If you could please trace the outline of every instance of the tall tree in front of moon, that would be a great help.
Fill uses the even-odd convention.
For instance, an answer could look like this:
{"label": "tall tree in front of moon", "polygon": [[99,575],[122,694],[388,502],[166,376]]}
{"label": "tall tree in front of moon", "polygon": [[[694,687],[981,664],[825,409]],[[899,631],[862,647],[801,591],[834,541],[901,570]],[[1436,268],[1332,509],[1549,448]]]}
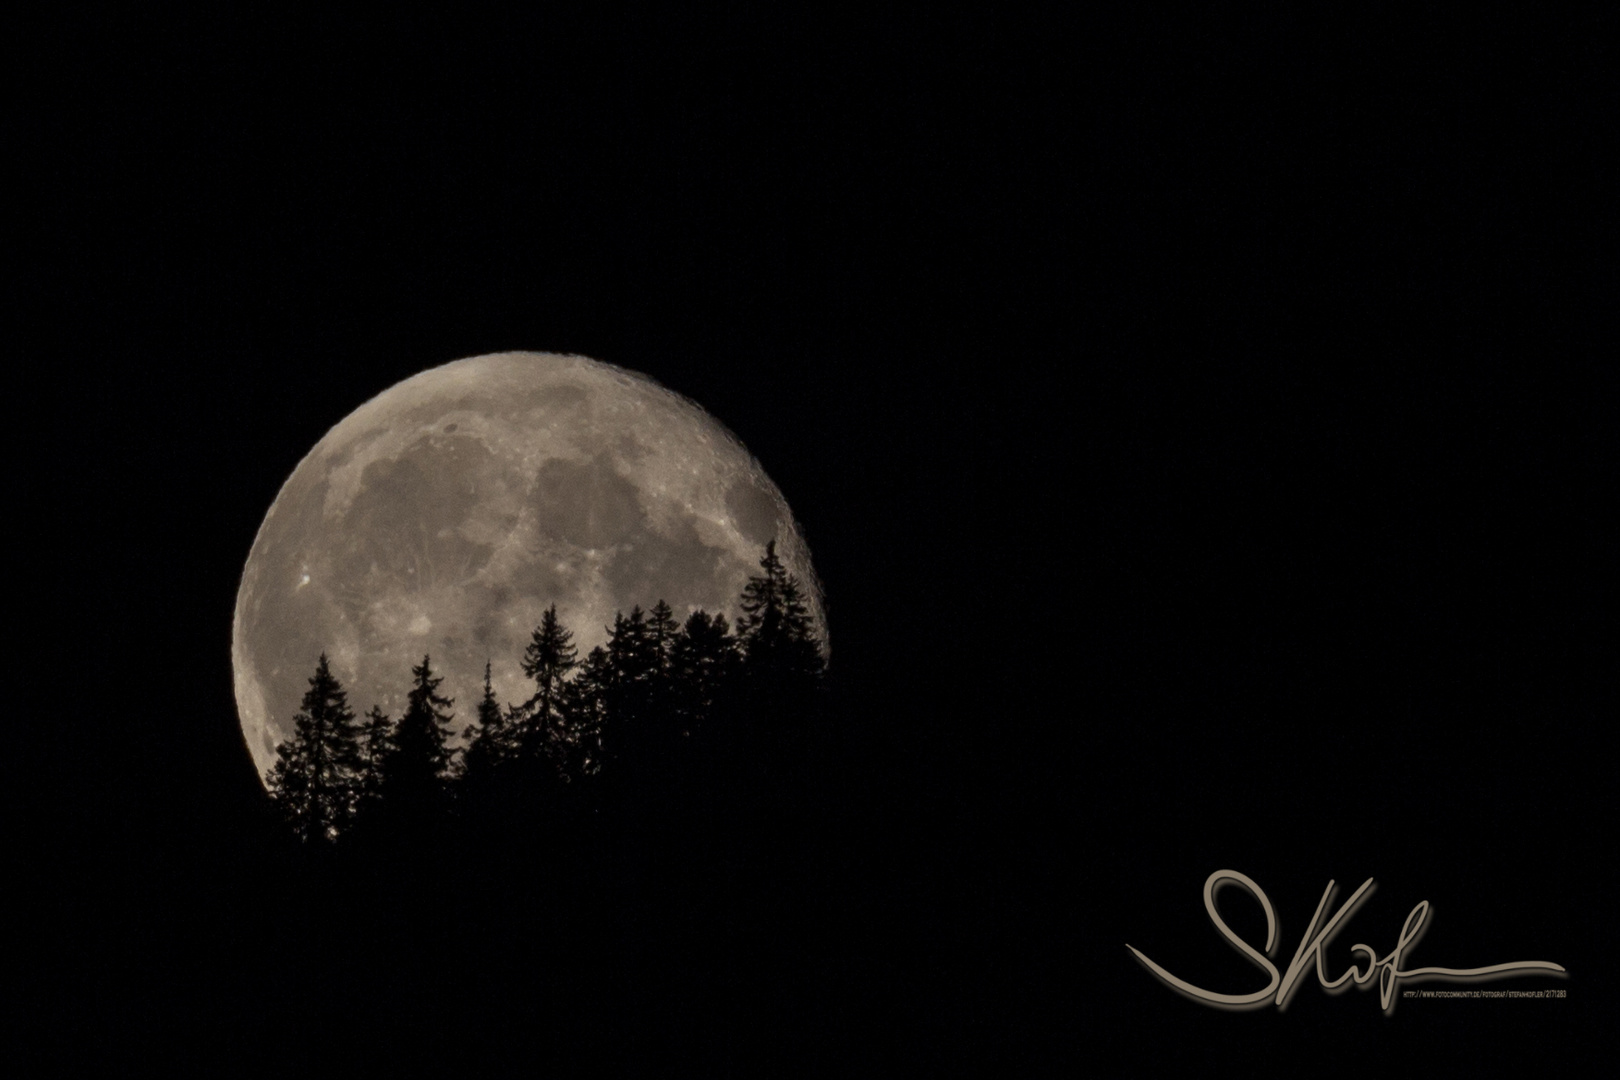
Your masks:
{"label": "tall tree in front of moon", "polygon": [[460,360],[408,378],[357,408],[318,442],[285,482],[257,534],[239,588],[232,631],[235,693],[244,736],[262,777],[291,728],[309,677],[323,651],[359,711],[376,704],[396,719],[402,711],[412,668],[426,654],[470,717],[489,660],[496,691],[509,703],[531,695],[519,663],[532,631],[553,603],[583,652],[605,641],[615,613],[667,600],[679,616],[698,608],[731,616],[768,540],[803,584],[818,634],[826,642],[826,620],[807,546],[782,495],[738,440],[698,406],[644,377],[585,357],[505,352]]}

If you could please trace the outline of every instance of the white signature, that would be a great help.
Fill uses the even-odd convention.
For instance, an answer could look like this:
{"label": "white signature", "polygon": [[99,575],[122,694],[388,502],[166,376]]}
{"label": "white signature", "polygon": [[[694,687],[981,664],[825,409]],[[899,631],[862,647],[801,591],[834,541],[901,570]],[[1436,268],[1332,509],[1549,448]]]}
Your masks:
{"label": "white signature", "polygon": [[[1277,924],[1274,910],[1264,891],[1251,878],[1234,870],[1218,870],[1207,878],[1203,890],[1205,906],[1212,922],[1230,944],[1270,976],[1266,988],[1247,994],[1223,994],[1199,988],[1175,976],[1131,946],[1127,946],[1140,963],[1173,988],[1194,999],[1216,1007],[1241,1009],[1262,1007],[1271,999],[1283,1010],[1314,954],[1317,977],[1325,990],[1332,992],[1346,988],[1349,981],[1362,988],[1377,976],[1382,1009],[1392,1011],[1399,980],[1426,977],[1456,981],[1499,978],[1518,973],[1566,971],[1561,965],[1540,961],[1522,961],[1468,969],[1429,967],[1404,970],[1400,967],[1402,953],[1417,943],[1429,913],[1429,901],[1419,902],[1408,915],[1394,948],[1380,960],[1372,947],[1360,943],[1351,946],[1351,952],[1365,956],[1365,970],[1352,961],[1348,970],[1332,980],[1327,974],[1325,952],[1328,942],[1374,889],[1374,879],[1368,878],[1325,924],[1321,922],[1336,888],[1331,880],[1286,972],[1282,974],[1267,956],[1276,950]],[[1267,920],[1267,938],[1264,954],[1240,938],[1219,915],[1215,903],[1216,889],[1229,882],[1243,886],[1259,901]]]}

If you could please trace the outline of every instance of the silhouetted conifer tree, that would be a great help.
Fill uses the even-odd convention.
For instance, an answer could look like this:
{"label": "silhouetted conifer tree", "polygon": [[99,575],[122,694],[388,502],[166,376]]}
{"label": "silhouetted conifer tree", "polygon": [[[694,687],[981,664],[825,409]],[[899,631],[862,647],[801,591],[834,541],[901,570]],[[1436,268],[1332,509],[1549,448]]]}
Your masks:
{"label": "silhouetted conifer tree", "polygon": [[646,638],[649,660],[655,677],[668,675],[672,668],[674,649],[680,627],[674,618],[672,610],[665,600],[660,599],[649,613],[646,623]]}
{"label": "silhouetted conifer tree", "polygon": [[615,687],[646,686],[657,667],[657,656],[649,641],[645,616],[640,606],[635,606],[628,617],[616,612],[607,648],[612,670],[612,683]]}
{"label": "silhouetted conifer tree", "polygon": [[323,652],[294,721],[294,736],[279,746],[276,763],[267,776],[268,788],[281,813],[305,843],[327,844],[334,841],[350,824],[355,808],[361,763],[358,725],[339,681],[330,673],[328,661]]}
{"label": "silhouetted conifer tree", "polygon": [[572,753],[573,734],[569,728],[563,708],[563,693],[567,674],[577,665],[576,652],[571,633],[559,623],[554,603],[544,614],[541,623],[534,631],[522,661],[522,670],[536,682],[536,693],[524,705],[525,717],[520,737],[520,752],[531,758],[539,754],[551,757],[561,770]]}
{"label": "silhouetted conifer tree", "polygon": [[375,704],[361,723],[359,739],[359,771],[357,799],[357,813],[368,816],[375,811],[381,800],[386,762],[394,746],[394,724]]}
{"label": "silhouetted conifer tree", "polygon": [[502,762],[511,754],[512,731],[507,721],[509,715],[501,709],[492,687],[490,662],[486,662],[483,692],[473,721],[464,732],[466,744],[461,757],[461,776],[473,784],[482,782]]}
{"label": "silhouetted conifer tree", "polygon": [[411,669],[415,683],[408,695],[406,710],[395,729],[393,746],[385,764],[383,793],[389,812],[402,821],[418,821],[440,812],[445,808],[446,784],[450,776],[454,753],[449,745],[452,699],[441,696],[436,692],[443,679],[432,675],[429,656],[424,656],[422,664]]}
{"label": "silhouetted conifer tree", "polygon": [[776,553],[774,539],[768,545],[760,564],[764,573],[750,578],[741,600],[742,615],[738,627],[749,675],[789,691],[814,687],[823,673],[825,664],[820,644],[814,633],[813,621],[796,578],[788,573]]}
{"label": "silhouetted conifer tree", "polygon": [[607,651],[600,646],[595,646],[579,666],[573,679],[565,686],[564,705],[569,727],[574,735],[574,755],[570,768],[571,773],[586,776],[596,775],[601,769],[605,752],[604,731],[607,713],[608,688],[612,678],[612,665]]}
{"label": "silhouetted conifer tree", "polygon": [[657,654],[649,639],[645,617],[639,606],[635,606],[628,617],[616,612],[607,645],[608,675],[605,688],[606,722],[605,740],[609,756],[621,762],[643,755],[649,735],[648,724],[652,710],[655,678],[658,672]]}
{"label": "silhouetted conifer tree", "polygon": [[672,677],[675,713],[682,726],[683,735],[689,737],[707,718],[727,680],[733,675],[741,659],[740,647],[723,613],[711,617],[700,609],[690,615],[676,638],[672,652]]}
{"label": "silhouetted conifer tree", "polygon": [[675,738],[674,701],[674,655],[680,632],[680,625],[674,618],[672,610],[665,600],[659,599],[647,617],[645,635],[648,668],[646,693],[644,703],[648,722],[654,725],[654,734],[660,742]]}

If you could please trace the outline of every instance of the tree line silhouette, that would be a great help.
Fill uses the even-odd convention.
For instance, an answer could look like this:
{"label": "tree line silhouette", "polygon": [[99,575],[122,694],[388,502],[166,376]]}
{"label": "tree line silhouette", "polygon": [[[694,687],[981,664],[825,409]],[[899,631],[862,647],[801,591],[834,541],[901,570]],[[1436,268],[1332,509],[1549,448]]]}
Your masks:
{"label": "tree line silhouette", "polygon": [[563,801],[594,812],[617,792],[676,794],[671,785],[734,786],[744,773],[770,784],[773,766],[788,756],[813,755],[811,725],[827,674],[825,656],[799,582],[784,568],[772,541],[741,595],[735,629],[723,615],[696,610],[681,624],[666,602],[615,616],[607,642],[582,658],[552,604],[533,633],[520,663],[535,690],[525,701],[501,704],[492,688],[490,663],[472,718],[459,733],[454,729],[453,699],[442,694],[428,655],[410,670],[413,682],[403,714],[395,721],[375,707],[357,717],[323,652],[288,738],[265,778],[276,811],[306,847],[325,849],[356,838],[421,837],[457,824],[498,827]]}

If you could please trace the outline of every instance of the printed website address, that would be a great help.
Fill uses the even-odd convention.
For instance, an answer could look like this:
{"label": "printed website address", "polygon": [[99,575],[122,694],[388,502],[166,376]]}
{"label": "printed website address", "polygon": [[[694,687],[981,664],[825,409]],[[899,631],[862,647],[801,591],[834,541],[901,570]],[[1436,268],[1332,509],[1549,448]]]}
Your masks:
{"label": "printed website address", "polygon": [[1489,990],[1465,990],[1453,991],[1431,990],[1403,990],[1403,998],[1414,998],[1451,999],[1455,998],[1478,999],[1485,998],[1496,999],[1505,998],[1526,999],[1567,998],[1567,991],[1562,989],[1528,991],[1514,990],[1501,991]]}

